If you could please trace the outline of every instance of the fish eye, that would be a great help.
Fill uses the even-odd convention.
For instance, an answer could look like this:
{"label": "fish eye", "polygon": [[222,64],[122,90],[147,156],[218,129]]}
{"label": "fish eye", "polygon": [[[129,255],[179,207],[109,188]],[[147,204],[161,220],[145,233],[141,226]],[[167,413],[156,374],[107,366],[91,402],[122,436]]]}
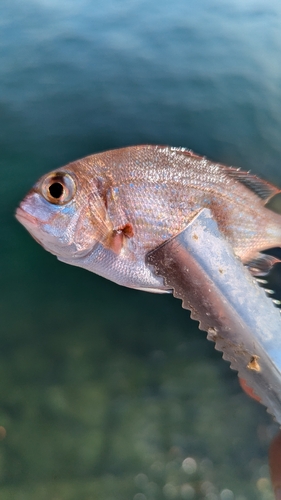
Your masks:
{"label": "fish eye", "polygon": [[60,172],[46,176],[43,181],[41,187],[42,194],[47,201],[53,204],[62,205],[67,203],[74,197],[76,190],[76,186],[74,181],[72,177],[68,174]]}

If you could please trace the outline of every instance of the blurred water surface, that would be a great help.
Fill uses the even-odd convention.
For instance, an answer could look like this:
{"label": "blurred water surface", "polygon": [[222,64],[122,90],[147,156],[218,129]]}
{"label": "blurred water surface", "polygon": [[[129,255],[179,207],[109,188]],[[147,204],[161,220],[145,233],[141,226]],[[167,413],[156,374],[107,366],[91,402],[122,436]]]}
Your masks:
{"label": "blurred water surface", "polygon": [[191,499],[226,500],[272,499],[267,464],[267,447],[276,428],[264,410],[241,393],[236,377],[175,299],[123,289],[85,271],[62,264],[38,246],[12,217],[17,203],[40,175],[67,162],[101,150],[141,143],[157,143],[188,147],[215,160],[249,169],[281,186],[280,158],[281,106],[281,5],[279,0],[208,0],[190,1],[106,0],[102,2],[63,0],[0,0],[0,96],[1,227],[0,378],[0,423],[8,433],[0,443],[0,499],[125,500]]}

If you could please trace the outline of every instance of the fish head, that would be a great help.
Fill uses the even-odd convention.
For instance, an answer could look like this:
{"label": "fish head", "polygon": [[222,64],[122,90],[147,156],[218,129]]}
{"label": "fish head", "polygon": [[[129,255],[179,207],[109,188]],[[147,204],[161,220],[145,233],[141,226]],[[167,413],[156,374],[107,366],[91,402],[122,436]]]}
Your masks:
{"label": "fish head", "polygon": [[19,221],[26,228],[36,241],[40,243],[45,249],[54,254],[59,258],[78,258],[84,256],[93,249],[96,244],[106,240],[111,230],[110,224],[107,217],[105,204],[100,195],[97,187],[94,183],[90,185],[75,173],[75,169],[69,168],[56,170],[42,177],[32,188],[20,204],[16,211],[16,217]]}
{"label": "fish head", "polygon": [[34,239],[48,251],[55,255],[60,261],[86,269],[122,285],[143,290],[161,293],[166,291],[162,278],[154,276],[145,261],[145,252],[140,245],[136,244],[132,225],[123,221],[121,216],[119,225],[119,216],[114,220],[112,206],[116,203],[116,199],[113,195],[107,179],[100,170],[96,170],[93,176],[93,164],[90,169],[87,163],[80,160],[45,175],[35,184],[20,204],[16,211],[16,218],[28,231]]}

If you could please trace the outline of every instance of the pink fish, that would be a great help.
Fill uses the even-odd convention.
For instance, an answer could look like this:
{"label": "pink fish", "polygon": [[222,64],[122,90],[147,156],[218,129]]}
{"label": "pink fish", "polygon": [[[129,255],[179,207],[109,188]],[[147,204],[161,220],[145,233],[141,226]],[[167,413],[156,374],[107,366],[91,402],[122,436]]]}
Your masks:
{"label": "pink fish", "polygon": [[56,255],[61,261],[87,269],[127,287],[157,292],[166,292],[165,287],[161,278],[154,275],[145,260],[146,253],[182,230],[203,207],[210,208],[221,232],[232,246],[236,255],[246,264],[254,260],[257,268],[263,267],[267,270],[274,261],[260,253],[264,250],[281,245],[281,216],[265,207],[266,202],[281,190],[249,173],[216,163],[196,155],[189,150],[178,148],[144,145],[109,151],[89,156],[46,174],[34,186],[21,203],[16,212],[16,217],[45,249]]}

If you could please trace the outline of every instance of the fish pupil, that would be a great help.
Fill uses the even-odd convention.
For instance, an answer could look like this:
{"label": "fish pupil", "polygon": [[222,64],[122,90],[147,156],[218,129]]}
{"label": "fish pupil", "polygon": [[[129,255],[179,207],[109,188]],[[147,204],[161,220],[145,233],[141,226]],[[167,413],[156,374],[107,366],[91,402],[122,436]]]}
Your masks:
{"label": "fish pupil", "polygon": [[49,192],[52,197],[53,198],[58,199],[62,196],[64,189],[63,185],[62,184],[58,182],[54,182],[54,183],[50,185],[49,190]]}

